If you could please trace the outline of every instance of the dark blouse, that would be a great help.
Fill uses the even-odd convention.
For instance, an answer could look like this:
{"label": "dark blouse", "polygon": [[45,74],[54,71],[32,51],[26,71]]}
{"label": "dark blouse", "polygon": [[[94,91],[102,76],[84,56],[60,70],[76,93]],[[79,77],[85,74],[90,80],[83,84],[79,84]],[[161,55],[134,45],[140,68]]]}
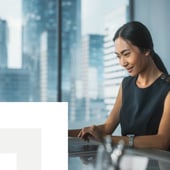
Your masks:
{"label": "dark blouse", "polygon": [[124,78],[123,82],[122,83],[122,106],[120,112],[120,122],[122,133],[122,135],[133,134],[137,136],[138,135],[147,135],[156,134],[158,130],[163,111],[165,97],[170,90],[170,76],[168,75],[162,74],[153,84],[146,88],[141,88],[137,87],[136,82],[137,77],[131,77],[131,76]]}

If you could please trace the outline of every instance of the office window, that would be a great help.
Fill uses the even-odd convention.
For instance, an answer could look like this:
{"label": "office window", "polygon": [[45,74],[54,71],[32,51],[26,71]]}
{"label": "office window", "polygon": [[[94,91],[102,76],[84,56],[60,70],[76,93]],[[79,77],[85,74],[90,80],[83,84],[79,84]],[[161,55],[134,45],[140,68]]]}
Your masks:
{"label": "office window", "polygon": [[58,78],[57,69],[57,27],[57,5],[56,0],[15,0],[15,2],[8,0],[6,1],[1,1],[0,8],[0,81],[0,101],[23,101],[27,102],[31,101],[35,102],[42,101],[57,101],[57,76]]}
{"label": "office window", "polygon": [[80,127],[104,122],[112,108],[117,94],[119,85],[122,79],[126,74],[119,64],[113,53],[113,44],[112,39],[116,29],[130,19],[129,10],[129,0],[124,0],[118,1],[108,0],[104,1],[100,0],[63,0],[62,9],[63,13],[62,38],[63,43],[62,56],[63,62],[62,69],[62,95],[63,101],[69,101],[69,128],[78,128]]}
{"label": "office window", "polygon": [[[14,102],[21,101],[27,102],[52,101],[58,101],[58,94],[61,94],[61,101],[69,102],[69,111],[68,120],[69,128],[84,126],[93,123],[104,122],[114,103],[115,98],[120,82],[125,74],[113,54],[113,44],[112,40],[115,30],[122,24],[129,20],[129,0],[122,0],[118,1],[108,0],[60,0],[62,6],[58,6],[59,0],[15,0],[15,5],[11,5],[11,0],[1,1],[0,10],[0,101]],[[57,14],[61,9],[61,16]],[[58,34],[59,29],[61,25],[61,32]],[[61,42],[58,41],[61,35]],[[59,62],[61,58],[61,65]],[[61,44],[61,50],[59,47]]]}

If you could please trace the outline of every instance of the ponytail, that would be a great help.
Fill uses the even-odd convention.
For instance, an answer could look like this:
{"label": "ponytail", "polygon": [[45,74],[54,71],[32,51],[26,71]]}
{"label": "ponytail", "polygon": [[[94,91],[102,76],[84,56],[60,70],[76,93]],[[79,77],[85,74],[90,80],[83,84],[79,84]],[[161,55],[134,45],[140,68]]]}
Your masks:
{"label": "ponytail", "polygon": [[166,74],[168,74],[168,72],[164,64],[161,59],[155,51],[152,51],[152,54],[153,52],[152,58],[154,62],[160,71],[161,71]]}

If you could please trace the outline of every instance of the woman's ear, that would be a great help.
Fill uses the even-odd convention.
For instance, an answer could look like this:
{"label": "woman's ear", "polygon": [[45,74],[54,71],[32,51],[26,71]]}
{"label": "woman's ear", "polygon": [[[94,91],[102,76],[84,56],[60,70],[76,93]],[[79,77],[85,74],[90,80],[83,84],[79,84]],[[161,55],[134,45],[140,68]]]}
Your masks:
{"label": "woman's ear", "polygon": [[144,52],[145,56],[150,56],[151,54],[151,50],[150,49],[146,49]]}

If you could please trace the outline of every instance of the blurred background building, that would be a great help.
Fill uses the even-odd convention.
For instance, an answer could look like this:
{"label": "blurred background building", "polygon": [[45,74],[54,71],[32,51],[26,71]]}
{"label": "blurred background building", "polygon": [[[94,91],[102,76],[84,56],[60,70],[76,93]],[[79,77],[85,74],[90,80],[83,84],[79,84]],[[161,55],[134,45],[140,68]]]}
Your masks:
{"label": "blurred background building", "polygon": [[0,68],[7,68],[7,64],[8,48],[8,29],[7,22],[4,20],[0,19]]}

